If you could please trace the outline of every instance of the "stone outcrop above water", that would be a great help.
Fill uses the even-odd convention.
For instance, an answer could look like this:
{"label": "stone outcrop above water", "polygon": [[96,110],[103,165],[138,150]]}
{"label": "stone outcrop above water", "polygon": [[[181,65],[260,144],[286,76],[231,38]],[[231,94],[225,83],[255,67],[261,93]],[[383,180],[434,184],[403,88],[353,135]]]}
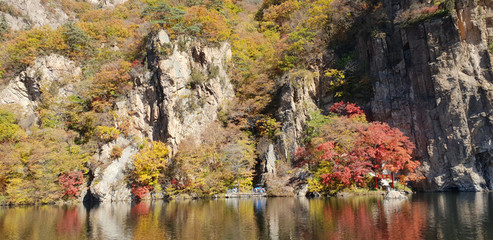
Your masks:
{"label": "stone outcrop above water", "polygon": [[[90,187],[90,193],[92,198],[100,202],[129,201],[131,200],[131,189],[124,176],[131,166],[132,158],[139,150],[127,140],[123,138],[118,138],[117,140],[102,147],[99,159],[103,164],[94,170],[94,178]],[[109,154],[111,149],[116,146],[123,148],[121,156],[117,159],[111,159]]]}
{"label": "stone outcrop above water", "polygon": [[387,200],[396,199],[408,199],[408,197],[402,193],[398,191],[394,190],[391,190],[387,192],[384,198]]}

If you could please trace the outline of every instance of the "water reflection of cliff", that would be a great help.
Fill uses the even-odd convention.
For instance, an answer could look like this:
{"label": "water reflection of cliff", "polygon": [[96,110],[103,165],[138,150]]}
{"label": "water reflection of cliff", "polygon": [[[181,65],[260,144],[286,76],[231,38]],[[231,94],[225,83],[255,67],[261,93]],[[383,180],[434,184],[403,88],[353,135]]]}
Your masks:
{"label": "water reflection of cliff", "polygon": [[423,194],[414,196],[411,200],[386,201],[378,197],[358,197],[343,199],[306,199],[302,198],[242,199],[232,199],[164,202],[143,202],[136,204],[106,204],[90,209],[82,207],[55,207],[51,206],[35,207],[0,208],[0,239],[493,239],[493,194],[478,193],[462,194]]}
{"label": "water reflection of cliff", "polygon": [[453,193],[446,195],[429,194],[419,195],[416,200],[429,203],[428,215],[429,223],[427,227],[426,236],[427,239],[473,239],[477,240],[488,239],[493,239],[493,193]]}

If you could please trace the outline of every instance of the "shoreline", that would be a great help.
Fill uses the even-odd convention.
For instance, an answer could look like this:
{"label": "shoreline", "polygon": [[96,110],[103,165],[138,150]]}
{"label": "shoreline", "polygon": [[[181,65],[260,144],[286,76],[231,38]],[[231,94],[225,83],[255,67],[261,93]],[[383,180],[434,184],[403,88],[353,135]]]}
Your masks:
{"label": "shoreline", "polygon": [[[53,206],[64,207],[85,205],[83,206],[90,207],[88,208],[100,205],[125,203],[134,204],[141,202],[168,201],[166,202],[176,201],[205,200],[228,199],[235,199],[274,198],[302,198],[313,199],[336,198],[345,199],[343,198],[360,197],[382,197],[386,195],[387,191],[383,190],[369,190],[365,191],[353,191],[340,192],[334,195],[312,197],[308,196],[286,195],[270,195],[265,193],[261,194],[243,193],[239,193],[239,196],[234,196],[231,194],[220,194],[209,196],[194,197],[187,194],[182,194],[167,198],[148,198],[137,201],[133,200],[127,200],[107,202],[86,202],[78,200],[68,201],[58,201],[50,203],[40,203],[16,204],[0,203],[0,207],[6,208],[17,207],[30,207]],[[453,193],[492,193],[493,191],[465,192],[446,192],[442,191],[428,192],[430,191],[422,192],[414,192],[398,191],[407,196],[411,196],[415,194]]]}

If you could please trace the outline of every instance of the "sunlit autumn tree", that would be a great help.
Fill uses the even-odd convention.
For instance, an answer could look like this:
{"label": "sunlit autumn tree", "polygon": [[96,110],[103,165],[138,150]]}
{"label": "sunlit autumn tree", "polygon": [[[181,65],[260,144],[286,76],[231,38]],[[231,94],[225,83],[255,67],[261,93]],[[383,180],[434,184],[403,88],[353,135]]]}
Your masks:
{"label": "sunlit autumn tree", "polygon": [[168,189],[172,192],[179,193],[195,193],[201,195],[210,195],[224,192],[229,188],[237,187],[239,184],[241,189],[247,189],[252,186],[253,170],[256,159],[253,142],[249,139],[247,135],[236,128],[225,128],[216,123],[211,123],[201,135],[198,144],[194,138],[185,139],[180,145],[178,153],[173,161],[171,175],[172,180]]}
{"label": "sunlit autumn tree", "polygon": [[332,115],[324,116],[318,112],[312,113],[312,118],[308,123],[309,128],[307,133],[306,148],[300,148],[297,152],[297,159],[301,165],[308,164],[314,175],[313,179],[309,181],[311,190],[328,193],[335,192],[348,187],[366,187],[369,177],[369,173],[381,174],[383,169],[402,174],[401,179],[405,181],[415,177],[414,173],[420,162],[412,160],[411,155],[414,149],[414,145],[398,128],[392,128],[385,123],[376,122],[368,123],[362,110],[354,104],[341,102],[333,105],[330,109]]}
{"label": "sunlit autumn tree", "polygon": [[132,183],[132,193],[139,199],[144,197],[151,191],[156,188],[160,188],[159,183],[159,179],[163,176],[164,172],[167,168],[169,153],[169,149],[164,143],[157,141],[145,144],[138,154],[135,155],[133,162],[134,169],[132,172],[130,179]]}

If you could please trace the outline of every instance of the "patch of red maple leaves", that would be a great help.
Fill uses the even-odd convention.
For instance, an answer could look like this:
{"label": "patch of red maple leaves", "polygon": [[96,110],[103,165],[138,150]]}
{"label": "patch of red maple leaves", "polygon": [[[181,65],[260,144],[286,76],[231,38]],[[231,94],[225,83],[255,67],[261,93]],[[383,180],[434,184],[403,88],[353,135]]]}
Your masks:
{"label": "patch of red maple leaves", "polygon": [[64,195],[72,198],[76,198],[79,194],[79,191],[80,185],[84,184],[83,183],[83,176],[82,172],[78,171],[74,171],[76,172],[72,172],[60,175],[58,179],[64,190]]}
{"label": "patch of red maple leaves", "polygon": [[138,199],[142,199],[148,196],[151,191],[153,190],[152,186],[142,186],[138,184],[133,184],[132,187],[131,191],[134,196]]}
{"label": "patch of red maple leaves", "polygon": [[342,116],[346,116],[353,117],[359,115],[364,114],[364,112],[360,107],[353,103],[345,102],[341,101],[341,102],[334,103],[329,109],[331,113],[334,113]]}
{"label": "patch of red maple leaves", "polygon": [[[323,184],[330,185],[335,182],[347,186],[354,185],[365,187],[365,176],[371,172],[381,174],[384,169],[396,173],[400,173],[407,176],[401,177],[401,180],[412,180],[418,176],[414,173],[420,162],[412,160],[412,154],[415,148],[414,144],[397,128],[391,128],[388,124],[379,122],[373,122],[371,123],[363,123],[355,132],[357,136],[350,148],[340,147],[336,141],[330,141],[310,143],[306,148],[300,148],[295,152],[297,161],[300,165],[307,164],[315,166],[322,161],[330,162],[330,172],[320,175]],[[359,107],[352,103],[339,102],[334,104],[330,109],[330,111],[339,115],[347,120],[352,121],[353,116],[365,114]]]}

